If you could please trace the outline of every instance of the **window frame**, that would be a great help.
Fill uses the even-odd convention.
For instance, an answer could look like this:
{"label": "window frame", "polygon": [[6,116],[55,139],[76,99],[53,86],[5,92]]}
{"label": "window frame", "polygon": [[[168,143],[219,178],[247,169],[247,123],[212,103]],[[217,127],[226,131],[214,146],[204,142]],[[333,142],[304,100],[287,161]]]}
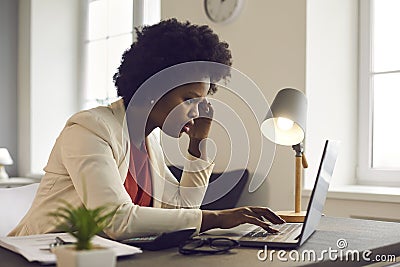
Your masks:
{"label": "window frame", "polygon": [[[106,105],[118,99],[120,97],[110,97],[107,92],[107,98],[86,99],[86,94],[89,89],[88,85],[89,81],[88,77],[89,59],[89,53],[88,49],[89,45],[97,40],[89,40],[88,32],[89,28],[89,3],[98,0],[86,0],[81,2],[82,18],[81,24],[83,30],[80,37],[81,42],[80,49],[80,56],[81,60],[79,76],[79,86],[78,101],[80,109],[85,109],[100,105]],[[132,2],[132,27],[130,33],[132,42],[136,39],[135,27],[143,25],[153,24],[161,20],[161,0],[136,0]],[[106,39],[116,37],[107,35]],[[126,35],[129,33],[119,34],[118,36]],[[157,12],[156,16],[153,12]]]}
{"label": "window frame", "polygon": [[[358,153],[357,182],[358,184],[382,186],[400,186],[400,170],[392,170],[372,168],[372,163],[373,127],[373,112],[374,104],[373,75],[377,75],[372,71],[373,55],[372,51],[373,19],[372,12],[373,0],[359,0],[360,15],[359,34],[359,116],[359,134]],[[386,73],[392,73],[389,71]]]}

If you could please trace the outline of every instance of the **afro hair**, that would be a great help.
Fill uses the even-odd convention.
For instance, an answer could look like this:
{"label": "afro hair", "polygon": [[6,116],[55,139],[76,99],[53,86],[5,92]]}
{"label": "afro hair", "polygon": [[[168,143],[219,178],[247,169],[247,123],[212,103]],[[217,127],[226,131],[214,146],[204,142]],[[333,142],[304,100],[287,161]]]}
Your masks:
{"label": "afro hair", "polygon": [[[219,37],[206,25],[194,25],[189,22],[180,22],[175,19],[168,19],[151,26],[145,26],[141,28],[135,28],[137,39],[123,54],[118,71],[114,74],[113,79],[118,95],[124,99],[124,103],[126,107],[137,89],[148,79],[155,74],[164,69],[181,63],[197,61],[206,61],[220,63],[228,66],[232,65],[232,57],[227,43],[220,41]],[[212,94],[216,92],[216,86],[214,83],[222,79],[226,80],[231,74],[226,70],[219,73],[207,73],[210,78],[211,82],[210,88],[208,93]]]}

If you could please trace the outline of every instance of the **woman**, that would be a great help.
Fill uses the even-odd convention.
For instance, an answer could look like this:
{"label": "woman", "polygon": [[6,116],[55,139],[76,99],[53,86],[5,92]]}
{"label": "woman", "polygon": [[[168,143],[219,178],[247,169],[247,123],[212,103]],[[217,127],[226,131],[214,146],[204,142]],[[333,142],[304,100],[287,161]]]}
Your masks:
{"label": "woman", "polygon": [[[271,232],[276,232],[263,220],[263,217],[274,223],[283,223],[282,219],[267,208],[257,207],[248,207],[217,211],[208,211],[199,209],[213,166],[207,157],[205,146],[212,119],[213,109],[206,99],[206,95],[217,91],[214,83],[229,76],[227,71],[209,73],[203,68],[193,68],[191,73],[196,81],[177,86],[170,90],[161,91],[153,88],[145,88],[145,94],[136,97],[146,80],[161,71],[181,63],[199,61],[215,62],[231,66],[231,54],[225,42],[220,42],[218,36],[207,26],[198,26],[170,19],[137,31],[137,41],[124,53],[118,72],[113,76],[120,100],[106,107],[99,107],[77,113],[69,119],[57,140],[52,151],[32,207],[17,227],[9,235],[26,235],[46,233],[55,231],[54,225],[50,223],[47,214],[59,206],[59,199],[63,199],[74,205],[81,205],[86,197],[85,205],[90,208],[111,203],[118,208],[118,212],[114,217],[110,226],[103,231],[111,238],[118,240],[155,233],[172,231],[184,228],[194,227],[199,232],[218,227],[229,228],[244,223],[256,224]],[[162,149],[153,132],[154,128],[160,128],[169,135],[178,137],[185,133],[190,137],[186,166],[180,182],[170,173],[164,161]],[[129,134],[124,134],[127,125]]]}

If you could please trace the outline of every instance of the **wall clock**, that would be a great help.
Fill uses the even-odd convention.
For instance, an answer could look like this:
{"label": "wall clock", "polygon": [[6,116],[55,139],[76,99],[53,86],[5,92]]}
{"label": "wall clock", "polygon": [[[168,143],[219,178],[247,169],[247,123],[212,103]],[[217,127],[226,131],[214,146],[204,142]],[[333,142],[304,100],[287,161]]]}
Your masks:
{"label": "wall clock", "polygon": [[237,18],[240,13],[242,9],[244,0],[204,0],[204,6],[207,17],[212,21],[216,23],[227,23],[232,21]]}

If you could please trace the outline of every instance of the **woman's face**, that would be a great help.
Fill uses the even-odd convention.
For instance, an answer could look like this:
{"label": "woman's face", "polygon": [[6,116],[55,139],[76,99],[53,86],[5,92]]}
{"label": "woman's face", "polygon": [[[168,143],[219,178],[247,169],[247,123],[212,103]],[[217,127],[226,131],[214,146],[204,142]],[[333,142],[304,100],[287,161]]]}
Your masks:
{"label": "woman's face", "polygon": [[149,116],[149,119],[153,127],[159,127],[167,134],[173,137],[180,137],[183,132],[188,132],[191,126],[193,126],[195,118],[199,117],[199,103],[203,101],[209,90],[210,86],[209,82],[197,82],[180,86],[172,90],[165,95],[156,103]]}

